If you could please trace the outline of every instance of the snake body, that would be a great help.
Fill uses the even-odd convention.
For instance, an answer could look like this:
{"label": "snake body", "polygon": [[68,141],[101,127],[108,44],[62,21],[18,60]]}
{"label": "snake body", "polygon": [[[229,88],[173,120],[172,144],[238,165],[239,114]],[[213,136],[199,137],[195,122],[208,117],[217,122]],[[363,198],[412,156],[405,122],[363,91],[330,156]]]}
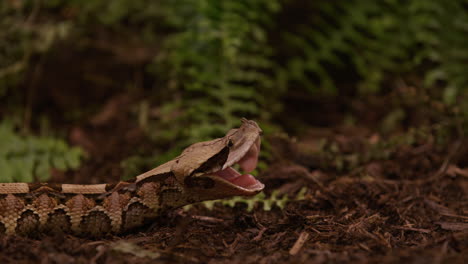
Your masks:
{"label": "snake body", "polygon": [[184,150],[180,156],[128,181],[111,184],[93,184],[89,185],[38,183],[0,183],[0,235],[21,235],[32,236],[43,233],[67,233],[83,236],[97,237],[112,233],[116,234],[129,231],[154,219],[166,211],[199,201],[222,198],[237,195],[254,195],[263,189],[263,184],[251,178],[250,174],[242,175],[234,171],[230,166],[237,163],[250,169],[258,156],[261,130],[255,122],[243,119],[241,128],[231,130],[225,137],[209,141],[197,143]]}

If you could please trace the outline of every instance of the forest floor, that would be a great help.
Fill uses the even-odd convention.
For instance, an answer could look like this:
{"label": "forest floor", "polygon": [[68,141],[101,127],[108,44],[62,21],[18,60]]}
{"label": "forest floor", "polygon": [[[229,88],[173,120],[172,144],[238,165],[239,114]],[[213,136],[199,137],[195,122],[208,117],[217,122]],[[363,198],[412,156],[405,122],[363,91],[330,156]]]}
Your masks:
{"label": "forest floor", "polygon": [[[269,195],[274,190],[292,198],[283,209],[276,206],[266,212],[259,203],[249,212],[244,204],[238,204],[233,208],[217,204],[211,211],[199,203],[188,210],[179,209],[163,216],[152,224],[129,234],[96,240],[69,236],[46,236],[36,239],[17,237],[0,237],[0,263],[268,263],[468,263],[468,170],[461,165],[468,166],[466,156],[463,162],[454,161],[451,149],[460,149],[462,143],[456,141],[443,151],[431,140],[422,143],[397,147],[388,158],[359,162],[351,169],[342,171],[335,166],[322,166],[328,162],[334,162],[333,157],[326,159],[313,153],[323,138],[335,143],[343,154],[365,153],[380,140],[380,136],[364,128],[346,129],[336,124],[323,128],[307,127],[293,139],[276,135],[264,138],[270,143],[273,158],[267,162],[268,168],[257,177],[266,185],[265,193]],[[122,171],[120,161],[132,152],[134,146],[146,144],[142,133],[125,114],[121,115],[118,111],[125,111],[125,102],[119,101],[113,109],[111,100],[105,109],[87,123],[70,127],[69,142],[82,146],[88,153],[88,159],[78,171],[64,173],[54,172],[53,182],[90,183],[118,181]],[[307,187],[304,199],[293,200],[303,187]]]}

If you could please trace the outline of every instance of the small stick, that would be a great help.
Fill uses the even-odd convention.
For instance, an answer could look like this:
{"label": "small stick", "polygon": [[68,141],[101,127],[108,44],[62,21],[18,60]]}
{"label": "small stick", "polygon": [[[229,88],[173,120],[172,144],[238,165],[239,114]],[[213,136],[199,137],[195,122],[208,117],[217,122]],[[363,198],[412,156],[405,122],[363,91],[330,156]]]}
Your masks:
{"label": "small stick", "polygon": [[412,231],[416,232],[427,233],[425,234],[431,233],[431,230],[419,228],[415,228],[402,226],[394,226],[394,228],[401,230]]}
{"label": "small stick", "polygon": [[302,231],[299,236],[292,248],[290,249],[289,254],[292,255],[296,255],[301,249],[305,243],[308,239],[309,237],[309,233],[305,231]]}
{"label": "small stick", "polygon": [[208,216],[192,215],[191,218],[194,219],[198,220],[203,221],[214,223],[221,223],[225,221],[222,219],[212,217]]}
{"label": "small stick", "polygon": [[253,241],[257,241],[261,240],[262,237],[264,233],[267,229],[266,227],[263,227],[258,233],[252,240]]}

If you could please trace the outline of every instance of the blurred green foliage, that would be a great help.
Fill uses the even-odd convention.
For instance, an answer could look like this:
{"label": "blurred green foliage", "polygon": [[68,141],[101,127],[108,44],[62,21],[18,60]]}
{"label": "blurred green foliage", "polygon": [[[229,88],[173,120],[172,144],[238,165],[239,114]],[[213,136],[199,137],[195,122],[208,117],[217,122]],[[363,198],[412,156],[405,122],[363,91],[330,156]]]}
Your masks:
{"label": "blurred green foliage", "polygon": [[10,122],[3,120],[0,124],[0,166],[1,170],[0,177],[0,182],[31,182],[35,180],[44,181],[50,179],[50,170],[53,168],[61,170],[74,169],[78,168],[84,155],[83,151],[79,148],[74,147],[70,147],[62,140],[50,137],[21,136],[14,130],[14,126]]}
{"label": "blurred green foliage", "polygon": [[[445,88],[443,95],[447,103],[455,103],[457,96],[464,91],[468,83],[466,72],[466,41],[468,17],[467,0],[441,1],[412,0],[408,1],[394,0],[375,1],[365,0],[304,2],[297,0],[243,0],[239,1],[189,0],[131,1],[127,0],[82,2],[77,0],[67,1],[10,0],[3,2],[0,12],[0,91],[4,94],[9,82],[27,67],[31,55],[49,50],[55,42],[76,34],[91,35],[98,26],[115,33],[131,31],[143,41],[152,44],[162,43],[162,49],[148,69],[151,75],[165,74],[168,92],[174,94],[167,111],[181,108],[185,116],[186,135],[194,140],[205,139],[236,125],[240,115],[262,116],[266,118],[280,109],[280,103],[271,104],[285,92],[284,80],[298,81],[312,90],[321,89],[336,92],[338,79],[334,73],[338,69],[359,74],[361,91],[378,91],[388,76],[422,70],[427,87],[442,83]],[[284,25],[276,20],[292,6],[305,18],[299,19],[292,17]],[[274,58],[282,51],[281,66]],[[271,39],[282,39],[273,44]]]}
{"label": "blurred green foliage", "polygon": [[279,0],[243,0],[237,1],[199,0],[184,0],[175,2],[165,2],[166,12],[164,19],[173,32],[166,37],[161,51],[149,68],[154,74],[166,77],[167,92],[173,94],[162,107],[161,120],[146,130],[157,132],[150,134],[154,142],[174,142],[170,152],[161,153],[155,158],[145,159],[131,157],[123,163],[129,170],[128,175],[132,175],[136,164],[157,164],[173,158],[185,147],[193,143],[224,135],[228,130],[240,124],[240,117],[256,117],[267,121],[272,114],[280,110],[281,106],[276,99],[280,93],[276,84],[278,80],[272,74],[279,68],[272,59],[273,51],[268,42],[267,28],[273,24],[274,14],[280,10]]}
{"label": "blurred green foliage", "polygon": [[0,4],[0,98],[7,94],[7,89],[17,86],[22,81],[23,73],[27,70],[31,58],[34,54],[47,52],[55,41],[66,38],[70,24],[66,21],[61,21],[56,23],[49,21],[42,23],[35,23],[34,20],[39,10],[39,1],[3,1]]}
{"label": "blurred green foliage", "polygon": [[[409,0],[386,0],[380,1],[364,0],[314,1],[292,0],[158,0],[131,1],[127,0],[106,1],[52,0],[7,0],[0,3],[0,100],[10,96],[25,82],[25,74],[38,63],[37,57],[49,53],[57,44],[68,40],[78,46],[95,41],[97,36],[114,36],[136,39],[148,46],[157,47],[157,52],[145,65],[145,78],[157,83],[151,91],[158,96],[160,115],[157,121],[148,122],[147,111],[139,117],[140,123],[155,143],[174,151],[162,156],[146,158],[131,157],[122,164],[134,170],[146,164],[164,161],[172,157],[188,144],[222,135],[229,129],[238,125],[241,116],[261,120],[265,130],[273,129],[268,122],[277,113],[282,112],[282,98],[290,87],[306,88],[311,92],[320,91],[340,93],[340,82],[351,80],[361,93],[381,92],[387,80],[417,73],[426,89],[434,88],[447,105],[459,106],[464,114],[468,113],[467,95],[468,77],[468,49],[466,44],[468,27],[468,0],[441,1]],[[395,112],[394,116],[386,119],[387,127],[401,120],[405,113]],[[0,138],[0,145],[6,139]]]}
{"label": "blurred green foliage", "polygon": [[[361,92],[375,92],[380,90],[384,81],[390,77],[408,73],[422,73],[426,88],[444,86],[443,97],[447,104],[457,103],[457,95],[467,92],[468,79],[466,62],[468,61],[467,43],[468,29],[468,1],[464,0],[445,1],[439,0],[434,1],[414,0],[407,1],[393,0],[376,1],[368,0],[351,0],[349,1],[315,1],[313,5],[309,4],[309,9],[316,9],[316,13],[306,19],[307,23],[303,23],[284,34],[284,41],[292,56],[287,62],[286,75],[314,90],[319,88],[330,91],[336,91],[336,82],[341,80],[332,74],[338,69],[357,73],[360,78],[359,85]],[[301,1],[287,1],[296,3]]]}
{"label": "blurred green foliage", "polygon": [[[271,57],[272,49],[268,42],[266,29],[280,7],[278,0],[251,0],[229,1],[207,0],[199,1],[186,0],[170,3],[172,9],[165,18],[176,28],[176,33],[166,37],[164,49],[156,59],[154,67],[156,72],[167,76],[170,91],[181,96],[166,104],[166,109],[182,109],[183,113],[177,122],[166,120],[173,128],[184,125],[184,129],[172,129],[181,133],[181,137],[192,143],[221,135],[231,128],[240,124],[240,116],[264,116],[267,120],[269,112],[259,109],[274,111],[275,104],[270,104],[276,93],[275,79],[271,74],[276,67]],[[265,93],[269,93],[272,97],[264,97]]]}

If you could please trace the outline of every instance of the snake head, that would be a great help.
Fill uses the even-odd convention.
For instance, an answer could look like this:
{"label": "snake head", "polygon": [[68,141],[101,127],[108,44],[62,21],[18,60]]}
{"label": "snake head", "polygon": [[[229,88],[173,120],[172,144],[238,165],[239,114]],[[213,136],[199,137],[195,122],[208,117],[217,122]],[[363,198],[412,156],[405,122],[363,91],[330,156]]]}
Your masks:
{"label": "snake head", "polygon": [[[264,185],[250,174],[257,166],[260,149],[262,131],[256,122],[242,118],[242,124],[239,128],[230,130],[224,137],[194,144],[185,149],[172,165],[171,170],[174,174],[176,178],[190,193],[199,198],[196,200],[216,199],[238,195],[245,196],[251,196],[263,190]],[[238,164],[244,173],[239,173],[236,169],[231,166]]]}

